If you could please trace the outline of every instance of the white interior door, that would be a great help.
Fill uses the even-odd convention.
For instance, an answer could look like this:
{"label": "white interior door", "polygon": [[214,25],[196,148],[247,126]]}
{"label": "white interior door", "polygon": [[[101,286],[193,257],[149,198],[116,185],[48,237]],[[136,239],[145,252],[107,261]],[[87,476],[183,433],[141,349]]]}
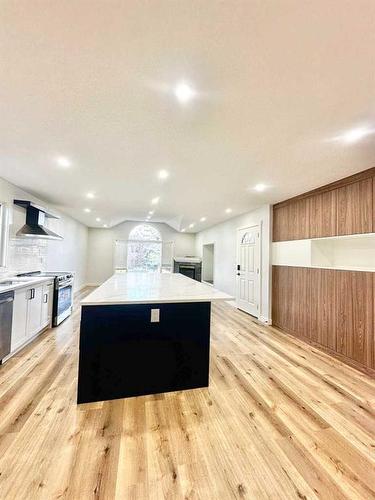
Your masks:
{"label": "white interior door", "polygon": [[237,292],[236,299],[238,308],[254,316],[259,317],[260,291],[260,230],[259,226],[250,227],[238,230],[237,241],[237,268],[236,272],[237,286]]}

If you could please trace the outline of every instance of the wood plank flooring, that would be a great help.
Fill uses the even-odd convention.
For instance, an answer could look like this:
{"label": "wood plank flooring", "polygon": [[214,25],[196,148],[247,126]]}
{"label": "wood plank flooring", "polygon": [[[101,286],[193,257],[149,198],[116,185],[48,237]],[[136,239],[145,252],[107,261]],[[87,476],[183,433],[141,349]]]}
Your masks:
{"label": "wood plank flooring", "polygon": [[47,499],[138,499],[293,499],[375,499],[375,381],[363,374],[288,335],[258,324],[248,316],[225,304],[213,305],[210,388],[77,406],[76,400],[79,311],[78,306],[73,316],[58,328],[47,332],[0,368],[0,500]]}

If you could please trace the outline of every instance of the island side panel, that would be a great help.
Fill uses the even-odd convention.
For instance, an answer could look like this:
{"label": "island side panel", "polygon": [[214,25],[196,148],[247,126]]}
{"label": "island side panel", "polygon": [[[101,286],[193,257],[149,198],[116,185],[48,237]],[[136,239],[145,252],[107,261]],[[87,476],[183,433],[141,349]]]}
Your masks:
{"label": "island side panel", "polygon": [[[211,302],[195,302],[193,303],[177,303],[83,306],[81,320],[78,389],[78,403],[92,402],[203,387],[207,387],[209,382],[210,316]],[[160,309],[160,322],[151,322],[151,309]]]}

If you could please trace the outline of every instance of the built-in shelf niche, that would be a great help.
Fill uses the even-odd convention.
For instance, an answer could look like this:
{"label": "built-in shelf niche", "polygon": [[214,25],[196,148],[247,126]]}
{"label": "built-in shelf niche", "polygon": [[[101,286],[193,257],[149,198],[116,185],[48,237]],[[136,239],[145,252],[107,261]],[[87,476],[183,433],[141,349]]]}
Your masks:
{"label": "built-in shelf niche", "polygon": [[343,270],[368,271],[375,272],[375,233],[362,234],[330,237],[324,238],[276,242],[272,244],[272,265],[303,267],[323,268]]}

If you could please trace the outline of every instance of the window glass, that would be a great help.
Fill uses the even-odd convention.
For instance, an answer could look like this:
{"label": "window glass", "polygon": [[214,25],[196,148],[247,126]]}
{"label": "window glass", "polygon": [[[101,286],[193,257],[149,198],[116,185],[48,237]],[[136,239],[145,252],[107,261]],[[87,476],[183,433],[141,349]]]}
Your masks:
{"label": "window glass", "polygon": [[151,226],[144,224],[137,226],[130,232],[127,247],[127,270],[132,271],[155,272],[160,271],[162,258],[162,245],[161,236],[158,230]]}
{"label": "window glass", "polygon": [[255,233],[253,232],[246,232],[243,236],[241,242],[241,244],[254,244],[255,242]]}
{"label": "window glass", "polygon": [[161,241],[161,237],[159,231],[155,228],[149,225],[145,224],[142,224],[137,226],[130,232],[129,236],[129,240],[135,240],[156,241]]}

